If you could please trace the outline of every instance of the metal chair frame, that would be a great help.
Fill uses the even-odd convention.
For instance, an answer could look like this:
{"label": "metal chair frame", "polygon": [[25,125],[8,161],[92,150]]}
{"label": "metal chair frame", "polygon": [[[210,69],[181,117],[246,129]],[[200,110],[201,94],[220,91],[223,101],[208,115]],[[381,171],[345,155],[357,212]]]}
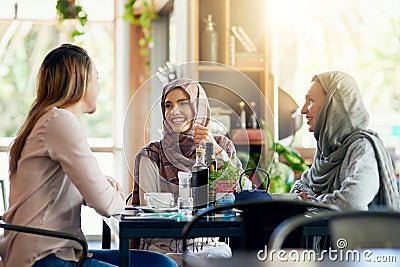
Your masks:
{"label": "metal chair frame", "polygon": [[88,250],[88,248],[86,240],[80,236],[68,233],[61,232],[57,231],[43,229],[24,226],[6,223],[3,220],[1,215],[0,218],[0,227],[10,231],[15,231],[20,232],[37,235],[44,236],[55,237],[53,238],[67,239],[75,241],[81,245],[82,247],[82,254],[79,259],[76,266],[81,267],[83,264],[87,256]]}

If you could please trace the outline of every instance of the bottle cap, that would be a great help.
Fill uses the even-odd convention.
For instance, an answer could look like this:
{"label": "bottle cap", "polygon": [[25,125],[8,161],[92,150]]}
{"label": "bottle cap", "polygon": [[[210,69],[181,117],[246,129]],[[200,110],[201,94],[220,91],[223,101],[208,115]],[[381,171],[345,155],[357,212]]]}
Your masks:
{"label": "bottle cap", "polygon": [[197,147],[196,150],[196,155],[200,155],[200,156],[204,154],[205,150],[205,149],[201,147]]}

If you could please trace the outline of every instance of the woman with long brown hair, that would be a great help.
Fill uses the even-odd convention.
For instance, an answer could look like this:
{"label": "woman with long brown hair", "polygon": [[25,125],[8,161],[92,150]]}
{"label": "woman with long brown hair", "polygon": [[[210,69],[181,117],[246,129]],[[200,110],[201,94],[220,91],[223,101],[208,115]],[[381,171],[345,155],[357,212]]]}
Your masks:
{"label": "woman with long brown hair", "polygon": [[[50,51],[44,59],[38,74],[37,96],[9,151],[10,159],[9,164],[10,186],[9,207],[3,217],[5,222],[14,224],[70,233],[84,237],[81,228],[81,208],[83,204],[95,209],[101,216],[111,216],[124,210],[124,195],[121,187],[114,179],[103,175],[89,146],[80,122],[81,115],[96,112],[96,101],[99,90],[97,69],[93,61],[82,47],[70,44],[64,44]],[[0,265],[11,266],[75,266],[82,252],[75,242],[66,240],[6,231],[0,238],[0,255],[2,259]],[[118,250],[90,251],[90,256],[85,261],[83,266],[118,266]],[[167,262],[174,264],[169,258],[159,254],[159,259],[164,259],[162,266],[169,266]],[[140,251],[135,251],[132,258],[146,255]]]}

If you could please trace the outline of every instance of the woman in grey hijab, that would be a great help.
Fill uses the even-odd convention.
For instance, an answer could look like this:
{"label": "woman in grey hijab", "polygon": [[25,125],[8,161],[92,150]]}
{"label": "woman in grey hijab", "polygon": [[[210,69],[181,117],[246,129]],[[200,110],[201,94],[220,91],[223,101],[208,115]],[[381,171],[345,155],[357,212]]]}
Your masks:
{"label": "woman in grey hijab", "polygon": [[306,117],[310,132],[314,132],[314,136],[317,141],[317,146],[313,164],[294,185],[290,192],[297,193],[304,199],[310,199],[325,203],[334,204],[345,210],[367,210],[377,206],[386,206],[390,208],[397,204],[399,194],[396,183],[392,164],[389,154],[385,148],[383,143],[376,133],[368,129],[369,115],[363,103],[360,91],[355,80],[349,75],[343,72],[333,71],[320,74],[313,77],[310,87],[305,97],[305,103],[301,111]]}

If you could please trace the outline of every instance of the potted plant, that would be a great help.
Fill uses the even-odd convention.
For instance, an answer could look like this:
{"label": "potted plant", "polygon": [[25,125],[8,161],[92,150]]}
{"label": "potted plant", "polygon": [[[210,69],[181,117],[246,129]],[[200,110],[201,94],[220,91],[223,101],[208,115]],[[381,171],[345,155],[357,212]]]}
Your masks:
{"label": "potted plant", "polygon": [[65,20],[69,20],[73,21],[74,20],[78,22],[78,25],[75,26],[72,31],[71,34],[72,39],[74,39],[78,36],[80,36],[84,34],[84,27],[87,21],[87,16],[88,16],[86,12],[81,5],[80,5],[74,0],[57,0],[56,8],[58,17],[60,22],[62,22]]}
{"label": "potted plant", "polygon": [[265,126],[265,123],[261,122],[263,126],[266,142],[269,145],[268,150],[274,151],[274,157],[272,158],[272,162],[267,162],[266,165],[271,167],[270,170],[271,181],[269,191],[272,193],[284,193],[289,191],[294,181],[294,172],[301,173],[308,169],[308,167],[300,153],[293,148],[274,141],[272,134],[269,128]]}
{"label": "potted plant", "polygon": [[141,56],[146,56],[151,45],[153,41],[152,30],[152,21],[158,17],[156,12],[156,8],[153,0],[141,0],[141,5],[137,6],[137,8],[140,8],[139,15],[135,15],[135,4],[139,0],[127,0],[124,6],[124,12],[123,19],[133,24],[141,26],[144,37],[139,39],[139,44],[141,48],[139,52]]}

